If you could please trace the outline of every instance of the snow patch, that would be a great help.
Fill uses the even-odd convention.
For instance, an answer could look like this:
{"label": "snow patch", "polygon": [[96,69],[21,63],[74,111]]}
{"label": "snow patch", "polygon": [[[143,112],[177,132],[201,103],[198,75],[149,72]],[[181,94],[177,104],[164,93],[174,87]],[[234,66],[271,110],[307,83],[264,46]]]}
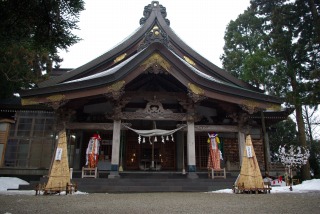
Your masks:
{"label": "snow patch", "polygon": [[[274,193],[304,193],[309,192],[320,191],[320,179],[315,179],[311,180],[303,181],[302,184],[295,185],[292,187],[293,191],[290,191],[289,186],[286,186],[272,187],[271,194]],[[233,193],[232,189],[224,189],[222,190],[213,191],[210,193]]]}
{"label": "snow patch", "polygon": [[[10,189],[18,189],[19,187],[19,185],[28,185],[29,183],[21,179],[14,177],[0,177],[0,195],[35,195],[37,191],[33,190],[7,190]],[[83,192],[78,191],[76,192],[75,192],[71,195],[84,195],[89,193]],[[63,191],[59,194],[62,195],[66,195],[65,191]]]}
{"label": "snow patch", "polygon": [[20,184],[23,185],[28,185],[29,183],[21,179],[14,177],[0,177],[0,191],[4,191],[8,189],[18,189]]}

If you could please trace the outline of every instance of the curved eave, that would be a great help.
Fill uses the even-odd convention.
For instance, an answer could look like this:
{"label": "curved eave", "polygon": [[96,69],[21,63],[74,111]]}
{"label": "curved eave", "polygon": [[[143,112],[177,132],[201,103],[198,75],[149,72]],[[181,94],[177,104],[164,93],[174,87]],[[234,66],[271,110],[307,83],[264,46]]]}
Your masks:
{"label": "curved eave", "polygon": [[293,108],[287,108],[276,111],[263,111],[263,115],[262,117],[262,112],[256,113],[253,114],[248,117],[251,119],[256,120],[261,122],[263,117],[267,126],[270,126],[284,120],[287,120],[290,114],[292,114],[294,110]]}
{"label": "curved eave", "polygon": [[81,66],[62,75],[48,80],[38,84],[38,88],[42,88],[50,86],[67,81],[83,73],[85,73],[93,69],[106,62],[114,59],[118,56],[125,52],[131,47],[138,43],[144,36],[147,31],[153,26],[156,15],[155,13],[151,13],[149,18],[146,20],[145,24],[139,27],[138,28],[132,35],[128,37],[113,48],[104,54]]}
{"label": "curved eave", "polygon": [[[290,114],[292,114],[293,113],[295,109],[293,108],[285,108],[278,111],[264,111],[263,113],[263,117],[267,119],[281,119],[283,120],[288,118]],[[261,119],[262,117],[261,113],[255,113],[251,115],[250,114],[250,118],[255,119]]]}
{"label": "curved eave", "polygon": [[[201,74],[202,72],[198,70],[191,65],[188,64],[185,60],[178,57],[175,57],[178,59],[193,72],[187,74],[190,74],[189,79],[195,84],[203,87],[209,91],[212,91],[225,94],[247,98],[253,98],[259,100],[276,103],[281,104],[283,103],[282,99],[272,96],[257,92],[257,91],[252,90],[245,88],[243,88],[237,85],[228,82],[224,82],[218,79],[217,79],[205,74]],[[198,77],[200,77],[202,81],[201,82]],[[199,80],[198,82],[194,80]]]}
{"label": "curved eave", "polygon": [[196,63],[201,64],[204,68],[205,66],[208,75],[212,75],[217,76],[223,80],[237,85],[241,87],[247,88],[251,90],[254,90],[258,92],[263,92],[263,91],[243,81],[238,79],[226,71],[220,68],[209,61],[194,50],[189,46],[182,40],[180,38],[167,24],[160,12],[157,11],[156,16],[156,17],[161,28],[166,32],[170,39],[170,42],[178,49],[182,52],[187,53],[188,57],[191,57]]}
{"label": "curved eave", "polygon": [[166,32],[169,37],[172,44],[190,57],[205,68],[206,68],[204,72],[208,75],[216,76],[224,81],[232,83],[241,87],[245,88],[259,92],[263,92],[261,90],[254,87],[249,84],[238,79],[233,76],[229,73],[222,69],[218,67],[203,57],[191,48],[177,36],[174,32],[166,22],[162,15],[159,7],[154,7],[150,15],[144,24],[139,27],[135,32],[109,51],[93,60],[73,70],[62,75],[48,80],[38,84],[38,88],[43,88],[74,79],[78,76],[82,76],[107,62],[111,62],[118,56],[126,52],[129,48],[134,46],[143,39],[145,35],[153,26],[156,23]]}
{"label": "curved eave", "polygon": [[105,71],[105,75],[103,75],[88,77],[74,81],[67,82],[53,86],[29,90],[21,93],[21,97],[25,98],[39,96],[49,96],[55,94],[65,94],[78,91],[87,91],[98,88],[107,87],[117,82],[125,80],[127,84],[133,79],[142,73],[145,69],[140,65],[155,53],[160,54],[172,67],[169,73],[188,88],[189,83],[196,85],[207,92],[204,96],[215,98],[213,94],[220,94],[225,97],[227,96],[236,97],[240,99],[245,99],[254,100],[258,102],[265,102],[279,105],[283,102],[278,98],[266,95],[224,82],[211,80],[194,71],[186,62],[177,55],[173,53],[160,43],[153,43],[144,50],[125,60],[116,67],[112,68],[114,71]]}
{"label": "curved eave", "polygon": [[[133,66],[139,66],[133,63],[130,63],[132,58],[128,58],[122,62],[117,66],[110,69],[114,69],[114,72],[105,71],[106,75],[102,76],[92,75],[97,77],[90,78],[89,76],[85,78],[80,78],[80,79],[62,83],[51,86],[23,91],[20,94],[21,97],[39,96],[46,95],[61,93],[67,93],[71,91],[84,90],[89,90],[89,89],[107,85],[117,81],[124,77],[128,72],[133,70]],[[144,52],[140,52],[133,56],[136,60]]]}

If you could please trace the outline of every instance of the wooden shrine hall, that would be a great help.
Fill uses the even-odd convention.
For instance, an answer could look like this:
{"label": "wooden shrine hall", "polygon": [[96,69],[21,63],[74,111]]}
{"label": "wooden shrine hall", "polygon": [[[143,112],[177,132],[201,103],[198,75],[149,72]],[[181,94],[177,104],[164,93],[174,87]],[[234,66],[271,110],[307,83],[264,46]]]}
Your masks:
{"label": "wooden shrine hall", "polygon": [[[71,146],[68,155],[74,169],[81,169],[85,164],[85,154],[90,137],[97,132],[101,135],[98,169],[110,171],[109,178],[119,177],[119,171],[163,171],[186,172],[189,178],[197,178],[197,172],[206,171],[208,162],[208,133],[218,133],[222,157],[221,166],[228,171],[239,170],[246,134],[251,135],[259,164],[263,170],[270,163],[266,127],[287,118],[288,113],[281,109],[282,100],[277,97],[266,95],[263,91],[236,78],[226,71],[216,66],[193,50],[178,37],[171,28],[165,8],[157,1],[153,1],[144,8],[140,24],[136,31],[111,50],[82,66],[41,83],[34,89],[21,91],[22,105],[49,105],[54,111],[57,122],[55,128],[57,132],[62,129],[66,129]],[[147,136],[140,133],[152,133]],[[71,143],[71,138],[78,139]]]}

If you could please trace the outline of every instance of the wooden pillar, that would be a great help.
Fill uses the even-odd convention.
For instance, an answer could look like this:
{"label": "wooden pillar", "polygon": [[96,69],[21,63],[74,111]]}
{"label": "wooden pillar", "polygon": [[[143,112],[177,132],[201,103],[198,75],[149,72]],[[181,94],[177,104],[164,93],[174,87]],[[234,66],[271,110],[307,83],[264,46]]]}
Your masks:
{"label": "wooden pillar", "polygon": [[267,167],[269,171],[271,160],[270,149],[269,136],[268,131],[266,131],[265,136],[266,141],[265,146],[265,151],[266,149],[265,154],[266,157],[265,158],[267,161],[268,166]]}
{"label": "wooden pillar", "polygon": [[178,131],[176,135],[177,151],[177,168],[179,171],[183,171],[184,167],[184,156],[183,158],[184,152],[184,133],[182,131]]}
{"label": "wooden pillar", "polygon": [[270,152],[269,138],[268,133],[266,127],[264,114],[265,113],[261,112],[261,120],[262,124],[263,138],[264,151],[265,173],[269,175],[270,161],[271,163]]}
{"label": "wooden pillar", "polygon": [[116,178],[120,177],[119,174],[119,163],[120,157],[119,159],[120,149],[120,136],[121,124],[121,120],[114,120],[113,131],[112,150],[111,168],[110,175],[109,174],[108,178]]}
{"label": "wooden pillar", "polygon": [[243,152],[245,145],[245,133],[244,133],[240,131],[238,133],[238,141],[239,151],[239,155],[240,167],[242,164]]}
{"label": "wooden pillar", "polygon": [[198,176],[196,173],[196,161],[195,154],[196,156],[195,149],[195,135],[194,122],[192,121],[188,121],[187,124],[187,151],[188,157],[187,155],[188,169],[188,178],[198,178]]}

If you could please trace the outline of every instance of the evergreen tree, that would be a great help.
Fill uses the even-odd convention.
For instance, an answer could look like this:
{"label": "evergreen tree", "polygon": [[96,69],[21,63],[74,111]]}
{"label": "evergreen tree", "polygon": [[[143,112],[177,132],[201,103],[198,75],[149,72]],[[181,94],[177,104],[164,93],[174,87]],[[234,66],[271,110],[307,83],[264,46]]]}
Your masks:
{"label": "evergreen tree", "polygon": [[240,14],[236,20],[229,23],[224,37],[225,41],[224,49],[224,53],[221,58],[225,69],[229,71],[237,77],[257,87],[270,91],[273,89],[269,88],[272,86],[270,77],[271,67],[275,62],[268,52],[268,44],[269,46],[268,36],[261,27],[263,25],[263,21],[255,16],[255,12],[249,7],[243,14]]}
{"label": "evergreen tree", "polygon": [[[293,1],[281,0],[252,0],[250,7],[244,14],[250,15],[250,19],[243,19],[241,14],[236,21],[229,24],[226,33],[226,37],[225,53],[222,58],[224,67],[228,69],[233,66],[238,66],[235,71],[242,73],[237,75],[242,78],[248,76],[253,77],[251,69],[243,69],[249,59],[252,65],[251,68],[255,69],[267,62],[262,73],[256,76],[260,84],[269,86],[265,88],[268,92],[285,98],[286,104],[295,108],[298,131],[298,141],[301,146],[307,146],[305,130],[302,114],[302,105],[319,104],[319,76],[316,75],[319,71],[320,56],[319,51],[319,26],[314,24],[319,22],[319,1],[313,0],[297,0]],[[302,175],[303,179],[310,179],[309,166],[307,163],[302,169]],[[253,49],[257,51],[263,51],[263,57],[257,57],[252,59],[252,54],[247,54]],[[250,28],[244,32],[238,30],[237,26],[247,26]],[[257,34],[251,32],[261,32],[259,42],[255,43]],[[252,21],[257,19],[256,23],[261,23],[257,26],[251,25]],[[245,42],[255,46],[254,48],[250,46],[244,46]],[[236,48],[230,48],[231,43]],[[239,40],[239,38],[247,38],[244,40]],[[232,38],[227,38],[230,33]],[[236,28],[238,33],[233,32]],[[232,26],[235,22],[236,27]],[[233,61],[237,63],[232,65]]]}
{"label": "evergreen tree", "polygon": [[0,3],[0,98],[4,98],[9,97],[20,89],[33,87],[39,81],[43,80],[50,72],[54,64],[58,65],[61,60],[58,55],[58,50],[67,48],[79,41],[79,38],[70,32],[74,29],[77,29],[77,25],[79,14],[84,8],[84,2],[81,0],[2,0]]}
{"label": "evergreen tree", "polygon": [[290,118],[287,119],[269,127],[269,134],[270,150],[271,154],[279,153],[278,152],[279,146],[288,145],[292,145],[297,146],[298,144],[297,138],[296,123]]}

